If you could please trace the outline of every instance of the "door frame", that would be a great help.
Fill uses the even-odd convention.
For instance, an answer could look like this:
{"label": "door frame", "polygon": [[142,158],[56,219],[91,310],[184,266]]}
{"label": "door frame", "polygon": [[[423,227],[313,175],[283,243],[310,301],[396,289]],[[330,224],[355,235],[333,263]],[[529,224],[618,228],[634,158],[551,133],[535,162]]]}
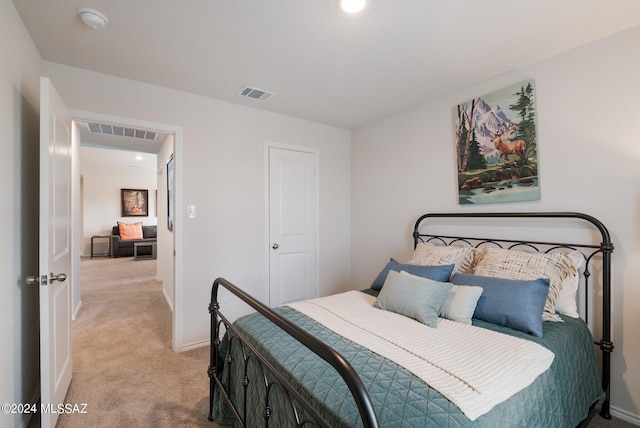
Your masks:
{"label": "door frame", "polygon": [[264,141],[264,181],[265,209],[265,234],[264,238],[265,260],[265,268],[264,297],[263,301],[267,306],[271,306],[270,297],[270,256],[271,252],[270,229],[270,175],[269,152],[271,148],[296,151],[315,155],[315,168],[316,172],[315,181],[315,208],[316,212],[315,219],[315,262],[316,266],[315,275],[315,295],[319,297],[319,291],[320,287],[319,282],[319,236],[320,188],[319,149],[315,148],[300,146],[269,141]]}
{"label": "door frame", "polygon": [[[183,167],[182,163],[183,155],[183,127],[124,117],[115,116],[92,112],[69,109],[73,121],[111,123],[134,128],[151,129],[160,132],[174,135],[174,171],[175,207],[182,207],[182,175]],[[182,279],[182,268],[183,264],[182,257],[182,235],[181,231],[182,219],[182,213],[180,209],[174,209],[173,245],[174,249],[174,271],[172,325],[172,351],[177,352],[183,351],[183,323],[184,313]],[[79,248],[72,256],[72,260],[81,258]],[[73,186],[79,186],[79,177],[73,177]],[[81,291],[74,288],[73,293]]]}

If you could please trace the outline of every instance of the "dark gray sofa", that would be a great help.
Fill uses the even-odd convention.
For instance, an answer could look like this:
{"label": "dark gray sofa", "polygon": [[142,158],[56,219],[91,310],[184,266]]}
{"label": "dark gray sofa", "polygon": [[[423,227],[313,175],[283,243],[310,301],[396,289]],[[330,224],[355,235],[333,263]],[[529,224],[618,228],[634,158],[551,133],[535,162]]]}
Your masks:
{"label": "dark gray sofa", "polygon": [[[143,239],[125,240],[121,240],[119,232],[119,226],[115,225],[112,230],[111,243],[111,253],[112,257],[125,257],[134,255],[134,242],[157,242],[157,225],[142,225],[143,233]],[[151,246],[143,246],[138,249],[138,255],[151,255],[152,250]]]}

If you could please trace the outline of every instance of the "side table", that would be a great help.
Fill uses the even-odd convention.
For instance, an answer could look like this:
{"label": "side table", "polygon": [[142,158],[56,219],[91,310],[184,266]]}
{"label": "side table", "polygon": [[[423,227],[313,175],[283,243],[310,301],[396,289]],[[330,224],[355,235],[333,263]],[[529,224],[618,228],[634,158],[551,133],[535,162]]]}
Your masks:
{"label": "side table", "polygon": [[[110,257],[111,249],[110,247],[111,243],[111,237],[102,235],[93,235],[91,238],[91,260],[95,257]],[[106,239],[106,250],[103,252],[95,253],[95,241],[100,239]]]}

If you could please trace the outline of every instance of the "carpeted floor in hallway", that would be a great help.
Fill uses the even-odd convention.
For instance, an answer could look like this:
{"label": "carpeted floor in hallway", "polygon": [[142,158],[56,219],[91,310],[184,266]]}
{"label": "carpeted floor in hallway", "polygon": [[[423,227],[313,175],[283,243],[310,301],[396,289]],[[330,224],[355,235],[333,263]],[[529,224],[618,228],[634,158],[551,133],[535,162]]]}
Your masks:
{"label": "carpeted floor in hallway", "polygon": [[[57,428],[112,427],[202,427],[217,428],[216,424],[208,421],[208,347],[201,348],[181,353],[171,351],[171,311],[163,295],[161,283],[155,280],[157,260],[138,260],[129,257],[83,259],[81,263],[82,293],[82,306],[77,318],[73,323],[73,378],[65,403],[77,404],[86,403],[86,414],[60,415]],[[207,311],[205,304],[200,310]]]}

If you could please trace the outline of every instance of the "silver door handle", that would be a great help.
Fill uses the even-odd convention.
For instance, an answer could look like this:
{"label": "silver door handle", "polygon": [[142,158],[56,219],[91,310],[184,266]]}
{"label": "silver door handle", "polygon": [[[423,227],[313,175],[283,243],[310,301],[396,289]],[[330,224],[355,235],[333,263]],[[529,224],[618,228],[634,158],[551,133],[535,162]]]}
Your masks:
{"label": "silver door handle", "polygon": [[67,274],[63,273],[57,274],[57,275],[52,272],[51,272],[49,276],[49,282],[51,283],[55,281],[64,282],[67,278]]}
{"label": "silver door handle", "polygon": [[280,246],[276,243],[275,242],[272,246],[273,249],[278,249],[279,247]]}
{"label": "silver door handle", "polygon": [[[40,278],[33,276],[29,276],[25,279],[25,283],[28,285],[32,285],[39,284],[40,280]],[[43,277],[46,283],[47,276],[43,276]]]}
{"label": "silver door handle", "polygon": [[67,278],[67,274],[61,273],[57,275],[51,272],[49,276],[43,275],[40,277],[32,276],[28,276],[25,280],[26,285],[34,285],[42,283],[42,285],[46,285],[55,281],[64,282]]}

